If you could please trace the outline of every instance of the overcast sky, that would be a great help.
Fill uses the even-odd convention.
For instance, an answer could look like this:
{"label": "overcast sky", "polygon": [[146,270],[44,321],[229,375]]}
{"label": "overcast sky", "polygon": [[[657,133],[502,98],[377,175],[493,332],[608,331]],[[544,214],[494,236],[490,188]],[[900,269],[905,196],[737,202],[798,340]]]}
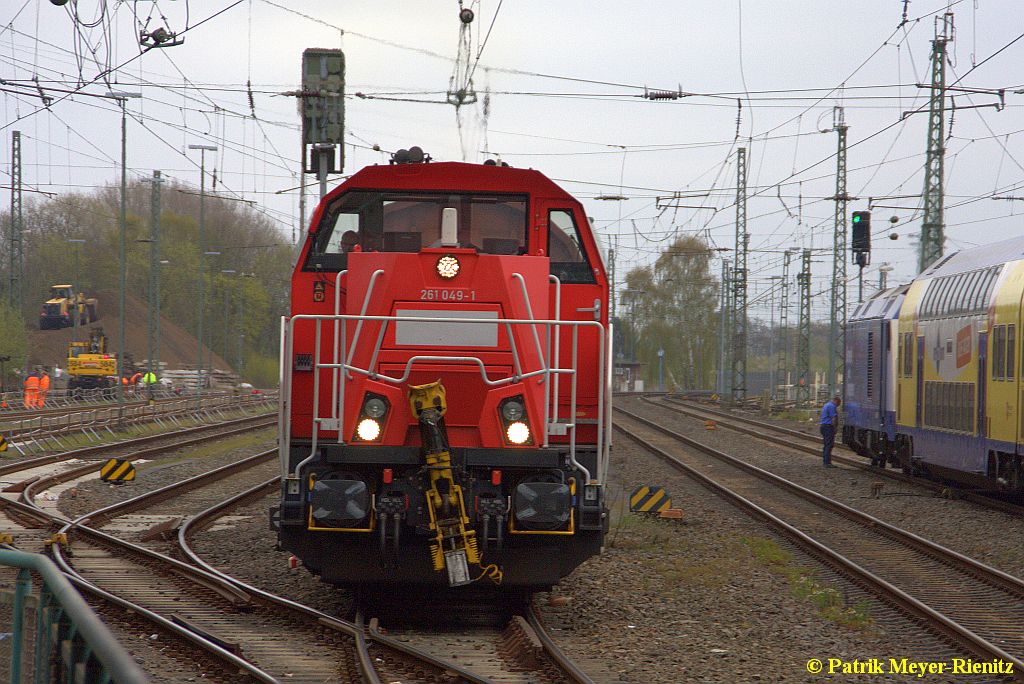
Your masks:
{"label": "overcast sky", "polygon": [[[120,117],[116,103],[96,97],[112,89],[144,93],[129,104],[129,167],[132,177],[147,177],[155,170],[198,186],[198,153],[185,151],[188,144],[217,144],[222,150],[207,160],[217,171],[219,193],[256,201],[290,241],[298,222],[298,177],[299,122],[294,98],[281,94],[299,87],[301,51],[308,47],[343,48],[347,60],[345,173],[388,159],[385,152],[418,144],[437,160],[482,161],[490,156],[543,171],[583,201],[607,244],[619,240],[618,273],[650,261],[674,234],[705,235],[723,258],[733,258],[737,147],[747,147],[752,314],[768,318],[768,293],[787,248],[813,248],[814,293],[825,292],[830,281],[836,162],[835,106],[843,106],[849,130],[849,211],[874,206],[875,251],[865,279],[872,293],[883,261],[892,264],[891,284],[914,276],[926,143],[928,82],[936,16],[955,13],[947,82],[971,90],[1005,89],[1005,108],[997,112],[998,94],[951,91],[957,110],[946,114],[946,251],[1019,235],[1024,202],[991,198],[1024,195],[1023,90],[1024,14],[1014,0],[811,2],[751,0],[627,3],[592,0],[462,2],[476,13],[468,39],[477,103],[457,109],[444,101],[460,48],[459,3],[454,0],[403,2],[315,0],[171,0],[126,2],[82,0],[57,8],[48,0],[6,0],[0,10],[0,78],[4,79],[0,185],[9,186],[11,130],[22,130],[25,188],[60,194],[119,181]],[[138,34],[159,27],[183,33],[184,44],[139,54]],[[691,94],[676,100],[645,100],[644,88]],[[56,101],[45,110],[31,79]],[[815,301],[816,312],[828,316],[824,294]]]}

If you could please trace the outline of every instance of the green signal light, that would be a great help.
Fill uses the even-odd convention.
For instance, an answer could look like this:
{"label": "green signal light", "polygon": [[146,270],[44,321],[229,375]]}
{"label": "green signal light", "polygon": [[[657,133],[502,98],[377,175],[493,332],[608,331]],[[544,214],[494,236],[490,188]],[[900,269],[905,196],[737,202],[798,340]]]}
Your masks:
{"label": "green signal light", "polygon": [[859,215],[855,215],[852,220],[854,224],[855,223],[859,223],[861,220],[861,216]]}

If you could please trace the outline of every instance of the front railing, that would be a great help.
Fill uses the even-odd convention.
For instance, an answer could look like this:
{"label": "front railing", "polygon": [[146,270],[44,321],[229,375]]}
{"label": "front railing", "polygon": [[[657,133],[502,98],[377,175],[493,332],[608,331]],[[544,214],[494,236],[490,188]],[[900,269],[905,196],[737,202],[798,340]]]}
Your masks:
{"label": "front railing", "polygon": [[[150,681],[134,660],[51,561],[43,556],[9,549],[0,549],[0,565],[18,569],[13,592],[0,592],[0,603],[4,612],[10,614],[10,626],[3,628],[5,639],[0,640],[0,651],[9,657],[0,659],[0,679],[6,682],[44,684],[54,681],[92,683],[142,684]],[[38,594],[33,593],[33,572],[42,579]]]}
{"label": "front railing", "polygon": [[[599,321],[589,321],[450,317],[376,316],[363,314],[300,315],[282,318],[280,414],[280,453],[283,478],[292,479],[301,476],[301,469],[316,455],[321,431],[337,433],[336,444],[345,444],[344,412],[346,385],[355,374],[396,385],[406,383],[417,364],[441,362],[477,366],[484,383],[491,388],[533,379],[545,386],[543,425],[543,446],[548,447],[551,434],[567,435],[570,460],[585,476],[588,482],[604,483],[607,471],[608,451],[606,429],[610,380],[607,365],[607,337],[605,327]],[[513,372],[510,377],[491,378],[483,359],[472,355],[415,355],[407,360],[400,375],[389,375],[375,370],[389,326],[401,323],[458,325],[480,327],[503,328],[509,341]],[[311,446],[309,456],[292,469],[289,462],[291,446],[291,409],[293,402],[294,339],[296,325],[305,322],[314,326],[314,347],[309,370],[313,373]],[[597,395],[597,472],[592,474],[576,460],[577,404],[580,353],[580,331],[594,329],[598,342],[596,391]],[[354,354],[366,323],[381,323],[373,346],[368,367],[355,366]],[[569,412],[564,421],[559,416],[559,397],[552,392],[552,382],[563,376],[569,381]],[[570,365],[560,368],[558,342],[565,327],[571,329]],[[527,326],[527,342],[534,350],[527,356],[516,346],[513,328]],[[329,376],[330,412],[320,416],[320,399],[324,392],[321,375]],[[322,342],[325,323],[334,328],[333,343],[325,356]],[[348,327],[355,324],[352,342],[348,344]],[[586,363],[593,363],[593,354],[587,354]],[[526,367],[530,360],[537,362],[538,367]]]}

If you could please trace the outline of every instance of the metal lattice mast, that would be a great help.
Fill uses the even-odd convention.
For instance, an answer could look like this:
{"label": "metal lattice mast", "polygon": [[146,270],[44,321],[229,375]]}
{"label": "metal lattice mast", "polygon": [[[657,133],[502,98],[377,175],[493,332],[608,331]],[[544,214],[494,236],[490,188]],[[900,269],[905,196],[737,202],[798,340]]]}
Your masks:
{"label": "metal lattice mast", "polygon": [[920,243],[918,272],[923,271],[943,254],[944,247],[943,188],[944,146],[944,127],[947,43],[953,41],[953,14],[948,12],[940,19],[936,19],[935,38],[932,42],[931,89],[929,112],[928,139],[924,187],[924,213]]}
{"label": "metal lattice mast", "polygon": [[789,288],[789,271],[791,252],[786,249],[784,256],[781,282],[779,327],[780,325],[780,339],[776,362],[776,387],[772,389],[777,393],[777,386],[781,384],[787,384],[788,364],[788,345],[789,341],[788,328]]}
{"label": "metal lattice mast", "polygon": [[718,392],[723,401],[728,397],[729,375],[731,365],[729,361],[729,352],[730,346],[728,342],[731,327],[730,323],[731,309],[730,260],[724,258],[722,263],[721,286],[719,355]]}
{"label": "metal lattice mast", "polygon": [[747,326],[747,251],[749,240],[746,228],[746,195],[747,163],[746,148],[737,148],[737,181],[735,245],[736,253],[732,279],[733,292],[732,311],[731,393],[733,402],[742,401],[746,396]]}
{"label": "metal lattice mast", "polygon": [[811,252],[808,248],[802,251],[802,271],[798,274],[799,294],[799,315],[798,338],[796,366],[798,380],[797,391],[797,402],[802,405],[807,403],[810,398],[810,326],[811,304],[810,290],[811,276]]}
{"label": "metal lattice mast", "polygon": [[161,201],[161,187],[162,179],[160,170],[153,170],[151,197],[150,237],[150,275],[148,305],[149,314],[148,319],[148,350],[147,369],[149,373],[157,373],[159,369],[158,363],[159,357],[159,328],[160,304],[159,299],[161,250],[160,243]]}
{"label": "metal lattice mast", "polygon": [[847,239],[846,234],[846,213],[848,197],[846,184],[847,160],[847,128],[842,107],[835,107],[834,112],[834,129],[838,135],[834,225],[834,238],[828,366],[828,381],[830,396],[836,394],[839,386],[839,378],[844,376],[845,326],[847,305],[846,268]]}
{"label": "metal lattice mast", "polygon": [[12,131],[11,184],[11,218],[9,240],[9,283],[8,302],[11,308],[22,314],[23,298],[22,294],[23,272],[23,228],[22,205],[22,176],[21,131]]}

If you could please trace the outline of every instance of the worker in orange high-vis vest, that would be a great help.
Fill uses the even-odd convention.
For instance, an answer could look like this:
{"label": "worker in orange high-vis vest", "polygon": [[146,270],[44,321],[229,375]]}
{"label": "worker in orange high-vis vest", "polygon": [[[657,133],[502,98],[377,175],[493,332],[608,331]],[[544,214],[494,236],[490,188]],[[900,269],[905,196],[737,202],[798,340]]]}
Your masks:
{"label": "worker in orange high-vis vest", "polygon": [[39,386],[39,377],[33,372],[28,375],[24,382],[24,407],[27,409],[34,409],[38,400]]}
{"label": "worker in orange high-vis vest", "polygon": [[41,373],[39,380],[39,391],[37,405],[40,409],[44,407],[48,391],[50,387],[50,378],[47,372],[44,369]]}

